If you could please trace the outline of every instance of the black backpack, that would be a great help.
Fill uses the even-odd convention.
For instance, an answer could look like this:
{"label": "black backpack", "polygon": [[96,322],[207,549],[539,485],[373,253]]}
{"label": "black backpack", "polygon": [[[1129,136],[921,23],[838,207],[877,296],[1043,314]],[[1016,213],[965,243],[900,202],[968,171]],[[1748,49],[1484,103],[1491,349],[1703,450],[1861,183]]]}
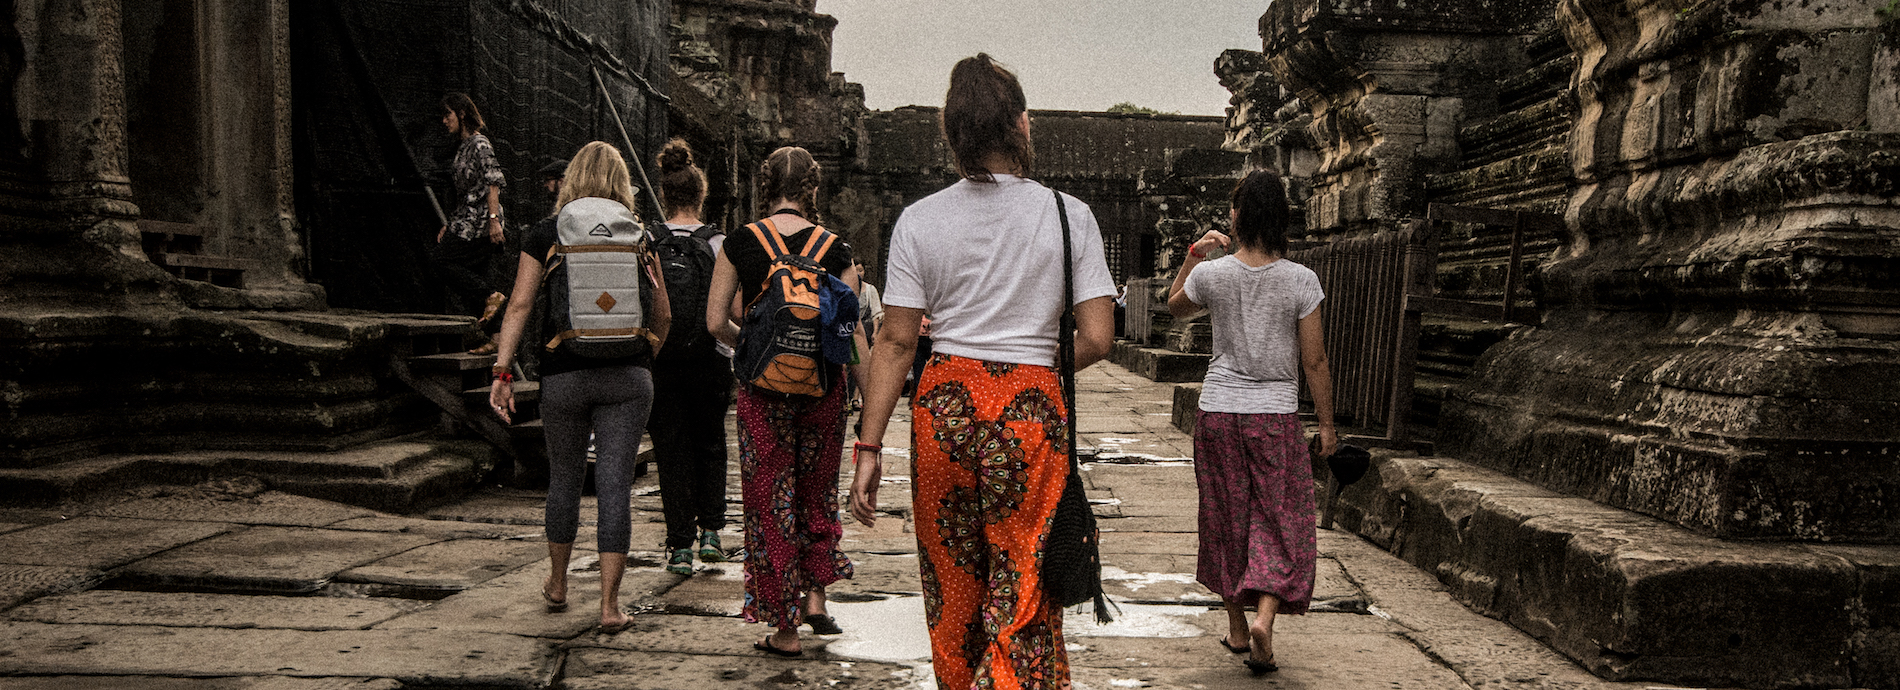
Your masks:
{"label": "black backpack", "polygon": [[672,322],[662,353],[673,354],[710,349],[712,339],[705,326],[706,306],[715,259],[710,239],[725,234],[716,225],[708,224],[695,229],[690,235],[676,235],[670,230],[663,231],[652,247],[667,285]]}

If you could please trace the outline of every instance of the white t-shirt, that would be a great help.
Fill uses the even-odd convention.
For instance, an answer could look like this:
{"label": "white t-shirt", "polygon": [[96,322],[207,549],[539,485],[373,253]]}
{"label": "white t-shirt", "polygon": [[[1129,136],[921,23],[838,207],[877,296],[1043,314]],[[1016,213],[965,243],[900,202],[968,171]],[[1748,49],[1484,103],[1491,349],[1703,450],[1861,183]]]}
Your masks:
{"label": "white t-shirt", "polygon": [[[920,309],[930,314],[932,351],[991,362],[1054,366],[1063,287],[1061,225],[1053,192],[1038,182],[1010,175],[995,175],[996,183],[979,183],[964,179],[907,207],[894,225],[883,293],[884,305]],[[1073,196],[1063,195],[1070,226],[1075,304],[1117,294],[1106,264],[1101,230],[1088,207]]]}
{"label": "white t-shirt", "polygon": [[1183,290],[1188,299],[1208,309],[1212,328],[1213,354],[1204,382],[1199,407],[1202,411],[1247,414],[1285,414],[1298,412],[1298,391],[1301,369],[1297,322],[1314,311],[1325,297],[1316,274],[1304,266],[1282,258],[1254,268],[1231,255],[1197,265],[1184,282]]}

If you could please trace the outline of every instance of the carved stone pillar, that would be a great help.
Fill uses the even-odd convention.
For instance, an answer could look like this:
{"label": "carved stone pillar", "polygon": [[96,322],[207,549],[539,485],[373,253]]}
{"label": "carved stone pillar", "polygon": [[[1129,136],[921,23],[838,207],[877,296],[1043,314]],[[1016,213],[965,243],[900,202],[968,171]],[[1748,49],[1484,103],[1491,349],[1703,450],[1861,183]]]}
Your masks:
{"label": "carved stone pillar", "polygon": [[1307,211],[1308,229],[1323,236],[1377,229],[1399,219],[1424,216],[1423,176],[1452,169],[1457,163],[1457,129],[1463,121],[1492,110],[1498,83],[1506,74],[1525,65],[1525,44],[1538,25],[1548,23],[1550,0],[1517,3],[1508,8],[1474,0],[1352,0],[1348,2],[1281,0],[1270,5],[1259,23],[1269,69],[1313,114],[1309,130],[1320,154]]}
{"label": "carved stone pillar", "polygon": [[1893,31],[1864,0],[1817,0],[1797,5],[1730,0],[1689,5],[1658,0],[1563,0],[1557,16],[1580,60],[1574,83],[1580,109],[1570,144],[1576,186],[1567,209],[1571,236],[1545,269],[1547,321],[1491,350],[1470,387],[1447,405],[1440,446],[1454,455],[1563,491],[1725,538],[1900,542],[1900,334],[1900,189],[1900,105],[1894,81]]}
{"label": "carved stone pillar", "polygon": [[102,295],[111,300],[137,293],[149,296],[161,291],[165,276],[142,257],[133,221],[137,213],[128,176],[120,0],[18,0],[12,4],[12,45],[4,48],[18,56],[12,80],[12,111],[0,123],[16,128],[20,148],[0,170],[0,213],[8,230],[0,233],[0,271],[11,294],[1,304],[17,304],[44,299],[67,300],[81,292],[92,307]]}

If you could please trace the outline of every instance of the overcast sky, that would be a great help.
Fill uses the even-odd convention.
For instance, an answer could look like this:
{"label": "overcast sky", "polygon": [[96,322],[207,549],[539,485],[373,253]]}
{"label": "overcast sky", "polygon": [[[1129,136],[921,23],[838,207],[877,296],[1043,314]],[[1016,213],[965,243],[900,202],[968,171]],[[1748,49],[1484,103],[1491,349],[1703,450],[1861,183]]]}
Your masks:
{"label": "overcast sky", "polygon": [[833,69],[864,85],[868,106],[882,111],[911,104],[941,106],[951,66],[959,59],[985,51],[1012,69],[1022,80],[1031,109],[1100,110],[1121,102],[1184,114],[1223,115],[1229,95],[1213,75],[1213,62],[1227,48],[1261,49],[1256,23],[1268,4],[1262,0],[818,0],[816,10],[840,20],[834,34]]}

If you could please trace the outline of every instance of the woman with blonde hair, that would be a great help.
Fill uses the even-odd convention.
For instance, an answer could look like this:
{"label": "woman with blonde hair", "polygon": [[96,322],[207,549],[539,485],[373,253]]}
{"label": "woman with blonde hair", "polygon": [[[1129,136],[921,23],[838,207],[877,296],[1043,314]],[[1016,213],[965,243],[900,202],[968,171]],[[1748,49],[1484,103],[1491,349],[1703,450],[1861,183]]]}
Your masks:
{"label": "woman with blonde hair", "polygon": [[[635,456],[652,402],[652,353],[600,358],[552,347],[540,353],[541,403],[550,475],[545,521],[551,567],[541,592],[549,611],[565,610],[568,601],[567,570],[579,524],[579,509],[590,431],[596,444],[595,475],[598,505],[597,539],[601,576],[599,631],[617,634],[632,621],[617,600],[631,533],[630,498]],[[646,232],[631,210],[635,201],[628,168],[617,150],[598,140],[585,145],[569,163],[558,203],[561,211],[557,226],[601,224],[612,234]],[[493,409],[507,422],[515,409],[511,368],[537,293],[560,247],[560,232],[548,226],[523,238],[512,302],[508,306],[501,330],[490,398]],[[663,342],[669,329],[671,316],[664,279],[650,261],[645,261],[640,295],[652,341]]]}
{"label": "woman with blonde hair", "polygon": [[[1021,86],[1013,74],[983,53],[955,65],[942,114],[942,127],[962,180],[907,207],[894,226],[885,275],[885,321],[874,348],[851,495],[851,513],[866,525],[873,523],[881,471],[881,440],[909,369],[925,313],[930,315],[931,354],[912,395],[912,491],[925,608],[939,688],[1066,688],[1070,673],[1061,631],[1061,608],[1047,596],[1041,578],[1042,542],[1069,475],[1068,412],[1056,366],[1061,315],[1070,306],[1076,314],[1074,369],[1083,369],[1107,356],[1112,342],[1112,297],[1117,293],[1107,268],[1099,226],[1086,204],[1027,178],[1033,163],[1029,117]],[[1073,278],[1073,301],[1065,305],[1065,273]]]}
{"label": "woman with blonde hair", "polygon": [[[748,622],[766,622],[777,630],[753,646],[762,652],[788,657],[802,655],[798,626],[809,623],[816,634],[841,634],[826,608],[825,587],[853,575],[852,563],[838,547],[843,528],[838,516],[837,486],[845,420],[843,374],[835,366],[823,376],[832,383],[823,396],[779,395],[741,384],[737,399],[746,547],[744,616]],[[706,316],[710,333],[735,348],[744,335],[735,323],[734,295],[750,306],[763,293],[772,262],[767,233],[777,233],[780,243],[797,251],[824,230],[814,223],[822,170],[808,151],[788,146],[771,153],[760,170],[760,194],[767,217],[755,225],[761,232],[733,232],[715,263]],[[818,264],[856,291],[859,282],[849,249],[835,241]],[[864,348],[861,334],[856,335],[861,352]]]}

